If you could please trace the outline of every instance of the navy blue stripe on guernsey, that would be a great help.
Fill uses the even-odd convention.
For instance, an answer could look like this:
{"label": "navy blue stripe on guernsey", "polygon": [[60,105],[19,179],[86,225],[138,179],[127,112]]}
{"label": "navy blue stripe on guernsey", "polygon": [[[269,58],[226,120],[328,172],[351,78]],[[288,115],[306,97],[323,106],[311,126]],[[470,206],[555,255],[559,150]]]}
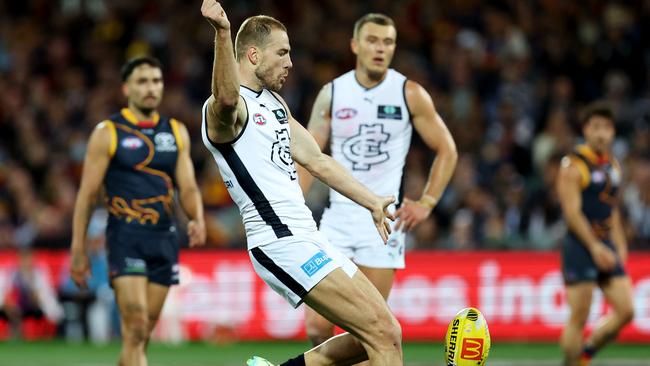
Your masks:
{"label": "navy blue stripe on guernsey", "polygon": [[280,267],[258,247],[256,247],[250,250],[256,261],[269,271],[282,283],[293,292],[301,299],[302,299],[307,295],[308,291],[299,283]]}
{"label": "navy blue stripe on guernsey", "polygon": [[287,237],[293,235],[287,225],[282,222],[273,209],[270,203],[254,180],[237,154],[231,145],[223,144],[212,144],[223,156],[244,191],[252,201],[256,209],[267,225],[271,226],[277,238]]}

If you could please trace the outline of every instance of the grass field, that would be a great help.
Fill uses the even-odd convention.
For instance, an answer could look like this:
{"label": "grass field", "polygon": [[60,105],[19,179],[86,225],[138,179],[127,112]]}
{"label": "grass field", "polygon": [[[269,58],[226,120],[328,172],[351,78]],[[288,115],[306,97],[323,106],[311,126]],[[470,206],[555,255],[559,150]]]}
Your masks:
{"label": "grass field", "polygon": [[[247,358],[252,355],[259,355],[279,363],[307,348],[307,344],[296,342],[247,342],[224,346],[201,343],[192,343],[175,346],[160,344],[151,344],[150,353],[150,366],[242,366]],[[0,366],[105,366],[114,365],[119,351],[119,344],[100,346],[69,344],[58,341],[51,342],[0,342]],[[560,350],[556,344],[500,343],[493,345],[487,365],[498,366],[533,366],[560,365]],[[616,344],[609,347],[599,354],[593,365],[598,366],[650,366],[650,344],[620,345]],[[405,364],[409,366],[443,366],[443,345],[434,343],[409,343],[404,345]]]}

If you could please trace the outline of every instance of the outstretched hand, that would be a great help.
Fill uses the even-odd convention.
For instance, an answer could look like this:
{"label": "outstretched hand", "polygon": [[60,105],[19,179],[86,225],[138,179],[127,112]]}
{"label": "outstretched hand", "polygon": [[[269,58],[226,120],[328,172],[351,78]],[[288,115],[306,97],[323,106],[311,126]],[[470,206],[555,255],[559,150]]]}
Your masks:
{"label": "outstretched hand", "polygon": [[386,196],[382,197],[378,197],[377,203],[371,211],[371,214],[375,225],[385,245],[387,243],[391,230],[389,223],[387,219],[394,220],[395,216],[389,212],[387,209],[389,205],[395,202],[395,197],[391,196]]}

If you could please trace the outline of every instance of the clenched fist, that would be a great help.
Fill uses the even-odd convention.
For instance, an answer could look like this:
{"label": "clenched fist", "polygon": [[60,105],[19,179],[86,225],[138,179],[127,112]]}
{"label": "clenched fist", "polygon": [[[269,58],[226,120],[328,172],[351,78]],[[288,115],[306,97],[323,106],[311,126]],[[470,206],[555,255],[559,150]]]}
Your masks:
{"label": "clenched fist", "polygon": [[223,8],[219,2],[215,0],[204,0],[201,7],[201,13],[213,27],[217,30],[230,30],[230,23],[225,12]]}

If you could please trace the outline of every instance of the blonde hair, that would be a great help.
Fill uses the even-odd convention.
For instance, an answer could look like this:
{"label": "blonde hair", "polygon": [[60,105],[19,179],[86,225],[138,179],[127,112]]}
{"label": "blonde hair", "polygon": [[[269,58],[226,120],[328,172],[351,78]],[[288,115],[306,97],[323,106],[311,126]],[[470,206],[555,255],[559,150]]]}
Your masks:
{"label": "blonde hair", "polygon": [[268,42],[268,38],[273,30],[281,30],[285,32],[287,31],[283,23],[273,17],[264,15],[257,15],[246,19],[240,27],[237,33],[235,41],[235,52],[236,60],[238,61],[244,57],[249,46],[264,47]]}
{"label": "blonde hair", "polygon": [[373,23],[384,26],[391,26],[395,28],[395,23],[392,18],[391,18],[386,15],[379,13],[368,13],[356,21],[354,25],[353,34],[353,38],[357,39],[360,31],[363,26],[367,23]]}

